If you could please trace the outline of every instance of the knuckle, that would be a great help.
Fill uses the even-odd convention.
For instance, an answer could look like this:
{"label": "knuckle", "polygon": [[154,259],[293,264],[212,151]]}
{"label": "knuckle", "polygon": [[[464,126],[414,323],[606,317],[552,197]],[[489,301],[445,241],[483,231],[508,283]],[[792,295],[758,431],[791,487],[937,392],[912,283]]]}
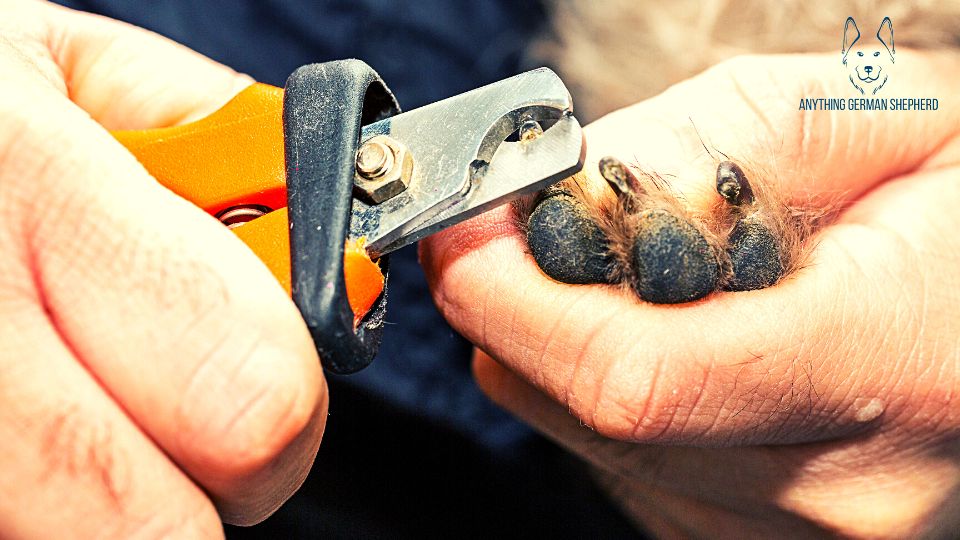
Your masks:
{"label": "knuckle", "polygon": [[24,97],[0,94],[0,117],[2,121],[0,132],[0,175],[3,179],[3,198],[15,197],[11,204],[13,208],[30,204],[33,200],[44,198],[32,196],[44,189],[44,184],[53,171],[51,167],[56,157],[51,154],[51,147],[57,146],[61,128],[40,119],[23,103]]}
{"label": "knuckle", "polygon": [[258,339],[244,347],[237,347],[237,340],[227,339],[205,358],[190,382],[178,411],[180,445],[190,453],[194,462],[212,475],[219,477],[235,477],[248,475],[262,469],[278,458],[284,450],[310,423],[321,401],[323,381],[291,364],[291,352]]}
{"label": "knuckle", "polygon": [[47,477],[65,475],[89,483],[97,493],[92,495],[101,497],[112,505],[119,513],[123,513],[130,492],[133,488],[129,463],[122,454],[117,452],[113,439],[113,432],[108,422],[99,420],[84,412],[78,404],[64,406],[55,412],[45,428],[43,447],[47,465]]}
{"label": "knuckle", "polygon": [[[592,426],[597,432],[607,437],[622,440],[649,440],[657,433],[664,431],[669,423],[667,419],[673,416],[668,403],[663,397],[664,374],[661,368],[662,360],[653,359],[644,362],[630,361],[617,363],[604,380],[600,389],[595,407],[591,412]],[[667,392],[667,396],[672,396],[673,392]]]}
{"label": "knuckle", "polygon": [[202,539],[216,539],[223,538],[223,532],[220,520],[211,503],[192,507],[181,515],[155,514],[137,522],[121,531],[117,531],[116,536],[134,539],[150,540],[157,539],[193,538]]}
{"label": "knuckle", "polygon": [[67,132],[69,124],[37,127],[38,119],[27,120],[14,131],[19,135],[0,151],[0,170],[6,187],[0,194],[0,204],[20,218],[22,228],[32,249],[46,257],[60,257],[68,261],[91,250],[90,256],[107,254],[106,245],[102,250],[96,240],[108,240],[117,236],[109,227],[106,220],[99,220],[93,215],[102,213],[102,199],[103,175],[85,174],[92,158],[84,153]]}

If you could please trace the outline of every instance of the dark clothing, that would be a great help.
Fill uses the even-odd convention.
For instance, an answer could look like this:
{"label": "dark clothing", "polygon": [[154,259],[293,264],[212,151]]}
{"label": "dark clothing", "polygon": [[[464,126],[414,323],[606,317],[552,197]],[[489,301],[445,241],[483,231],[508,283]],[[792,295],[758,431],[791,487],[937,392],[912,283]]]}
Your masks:
{"label": "dark clothing", "polygon": [[[381,352],[370,368],[350,377],[330,377],[331,399],[327,430],[317,461],[303,489],[264,524],[246,529],[227,527],[228,538],[477,537],[631,537],[631,528],[591,484],[581,464],[487,401],[469,375],[469,344],[448,327],[434,307],[417,260],[414,246],[392,254],[387,325]],[[301,64],[353,57],[366,61],[380,73],[406,110],[536,67],[522,65],[522,52],[546,20],[543,8],[533,1],[488,0],[391,2],[384,0],[154,0],[60,0],[65,5],[102,14],[154,30],[261,81],[282,86],[287,76]]]}

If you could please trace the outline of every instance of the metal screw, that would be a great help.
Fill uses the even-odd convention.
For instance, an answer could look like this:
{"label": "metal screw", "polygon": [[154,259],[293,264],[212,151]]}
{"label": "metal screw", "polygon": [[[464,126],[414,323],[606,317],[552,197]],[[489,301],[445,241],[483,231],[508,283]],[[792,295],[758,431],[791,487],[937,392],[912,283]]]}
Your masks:
{"label": "metal screw", "polygon": [[526,119],[521,125],[519,129],[519,141],[526,142],[537,138],[543,134],[543,128],[536,120],[530,119]]}
{"label": "metal screw", "polygon": [[356,176],[354,184],[355,195],[372,204],[378,204],[393,197],[406,190],[411,180],[414,166],[413,156],[403,144],[393,138],[383,135],[378,135],[363,143],[356,154]]}
{"label": "metal screw", "polygon": [[386,173],[393,167],[395,158],[393,151],[385,144],[381,141],[375,140],[371,140],[364,144],[359,150],[356,157],[356,164],[357,172],[363,177],[367,179],[373,179],[382,176]]}

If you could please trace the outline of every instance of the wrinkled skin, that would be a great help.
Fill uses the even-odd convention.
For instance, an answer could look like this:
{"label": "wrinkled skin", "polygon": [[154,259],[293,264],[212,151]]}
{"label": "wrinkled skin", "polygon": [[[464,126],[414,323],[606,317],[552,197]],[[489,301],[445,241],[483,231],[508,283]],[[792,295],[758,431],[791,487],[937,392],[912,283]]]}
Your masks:
{"label": "wrinkled skin", "polygon": [[174,125],[207,115],[253,81],[157,36],[123,24],[29,0],[0,0],[0,254],[0,477],[0,536],[7,538],[222,538],[221,520],[247,525],[264,519],[295,491],[313,463],[326,420],[326,387],[308,331],[290,299],[255,255],[218,221],[160,186],[107,131]]}
{"label": "wrinkled skin", "polygon": [[545,278],[532,259],[507,207],[494,211],[424,241],[420,253],[438,306],[456,329],[478,346],[474,368],[479,383],[492,399],[592,463],[602,483],[636,522],[663,537],[815,536],[830,533],[863,537],[952,536],[960,527],[960,316],[960,107],[953,99],[960,62],[955,54],[898,50],[898,71],[885,88],[885,96],[940,97],[940,111],[912,112],[797,111],[800,97],[848,96],[849,84],[836,67],[835,54],[739,58],[720,65],[648,101],[610,115],[586,128],[590,151],[585,169],[591,175],[600,156],[613,155],[669,176],[693,207],[709,205],[716,161],[706,155],[696,129],[708,146],[778,173],[779,188],[788,196],[842,198],[848,205],[836,222],[820,232],[808,265],[774,287],[756,291],[716,293],[696,303],[677,306],[647,305],[623,290],[599,285],[567,285]]}

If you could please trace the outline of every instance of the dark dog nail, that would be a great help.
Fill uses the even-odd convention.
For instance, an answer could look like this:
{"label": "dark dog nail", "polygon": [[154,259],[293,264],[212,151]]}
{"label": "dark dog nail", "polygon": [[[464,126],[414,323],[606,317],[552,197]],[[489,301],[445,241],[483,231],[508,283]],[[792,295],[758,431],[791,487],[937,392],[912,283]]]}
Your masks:
{"label": "dark dog nail", "polygon": [[599,171],[601,175],[617,194],[623,196],[639,195],[641,191],[640,182],[628,167],[615,157],[608,156],[601,159],[598,164]]}
{"label": "dark dog nail", "polygon": [[731,291],[742,291],[766,288],[776,283],[783,276],[784,268],[780,253],[780,240],[762,223],[747,218],[738,222],[731,233],[727,250],[730,259],[732,276],[725,288]]}
{"label": "dark dog nail", "polygon": [[716,286],[719,275],[719,265],[711,247],[695,226],[665,210],[647,210],[639,215],[639,224],[631,255],[636,276],[634,287],[639,297],[649,302],[671,304],[696,300],[709,294]]}
{"label": "dark dog nail", "polygon": [[609,282],[614,260],[608,249],[608,240],[599,227],[589,217],[582,203],[568,194],[558,193],[543,199],[529,216],[527,240],[533,256],[541,270],[552,278],[563,283],[580,284],[605,283]]}
{"label": "dark dog nail", "polygon": [[738,206],[745,204],[750,204],[754,202],[754,194],[749,182],[743,170],[736,164],[730,161],[724,161],[719,164],[716,176],[716,188],[719,194],[729,203]]}

